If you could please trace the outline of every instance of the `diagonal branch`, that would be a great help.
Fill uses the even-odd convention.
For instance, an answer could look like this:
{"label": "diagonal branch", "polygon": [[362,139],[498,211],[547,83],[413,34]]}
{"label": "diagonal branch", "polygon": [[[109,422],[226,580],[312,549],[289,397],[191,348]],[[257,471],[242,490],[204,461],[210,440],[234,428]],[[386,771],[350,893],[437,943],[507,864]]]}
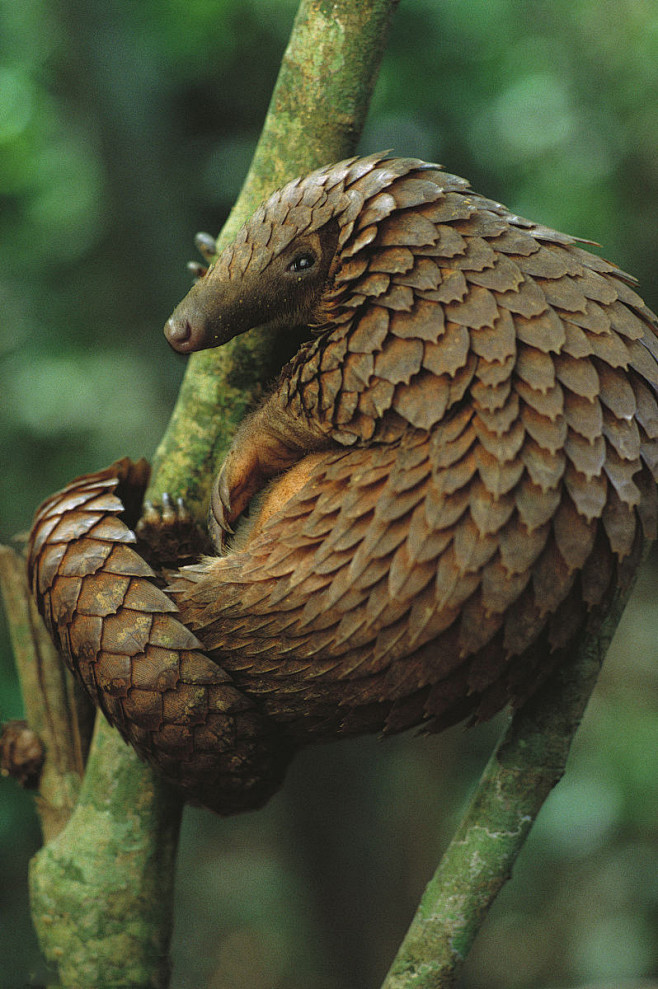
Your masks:
{"label": "diagonal branch", "polygon": [[[181,803],[99,716],[79,802],[66,828],[34,857],[31,870],[32,913],[46,958],[60,965],[62,985],[89,986],[105,984],[110,972],[114,984],[166,987],[174,870]],[[302,0],[255,158],[241,194],[222,235],[222,242],[230,239],[263,197],[287,179],[353,152],[361,131],[397,0]],[[196,518],[202,519],[215,467],[246,407],[276,366],[272,342],[254,332],[217,351],[195,355],[190,361],[171,422],[156,454],[149,498],[156,498],[164,492],[183,497]],[[135,924],[123,924],[125,917],[135,917]]]}
{"label": "diagonal branch", "polygon": [[454,985],[465,960],[495,898],[511,875],[512,867],[548,795],[564,774],[570,747],[598,677],[598,673],[629,596],[631,586],[619,592],[600,630],[585,637],[575,652],[573,661],[559,668],[546,684],[517,712],[486,767],[476,791],[436,871],[427,886],[416,914],[380,989],[449,989]]}

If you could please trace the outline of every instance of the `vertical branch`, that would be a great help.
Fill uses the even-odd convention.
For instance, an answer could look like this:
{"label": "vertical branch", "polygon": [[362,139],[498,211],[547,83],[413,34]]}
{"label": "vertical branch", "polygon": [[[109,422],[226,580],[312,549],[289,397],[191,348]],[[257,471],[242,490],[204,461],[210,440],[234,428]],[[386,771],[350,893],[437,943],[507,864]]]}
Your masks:
{"label": "vertical branch", "polygon": [[179,797],[160,781],[153,786],[152,772],[99,716],[93,744],[94,757],[87,771],[75,810],[66,828],[33,858],[30,871],[30,891],[34,924],[47,959],[58,967],[62,987],[128,986],[161,989],[169,984],[170,966],[168,952],[173,922],[173,895],[176,852],[182,808]]}
{"label": "vertical branch", "polygon": [[27,720],[40,739],[45,749],[45,760],[40,777],[37,804],[44,840],[49,841],[61,831],[73,811],[80,788],[93,720],[91,704],[76,686],[57,653],[36,609],[27,584],[24,559],[12,547],[0,546],[0,583]]}

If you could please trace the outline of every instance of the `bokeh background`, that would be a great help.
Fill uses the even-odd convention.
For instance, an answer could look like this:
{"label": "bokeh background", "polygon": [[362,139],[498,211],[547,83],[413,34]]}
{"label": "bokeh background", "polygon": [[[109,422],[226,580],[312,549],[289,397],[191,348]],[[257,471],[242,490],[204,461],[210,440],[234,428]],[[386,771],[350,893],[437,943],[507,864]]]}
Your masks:
{"label": "bokeh background", "polygon": [[[190,283],[185,267],[196,230],[218,231],[246,172],[297,5],[293,0],[0,0],[0,399],[0,540],[28,528],[35,505],[74,476],[105,465],[123,454],[152,456],[173,405],[185,362],[166,348],[160,326]],[[640,278],[648,304],[658,309],[658,9],[640,0],[470,0],[406,0],[400,5],[361,146],[363,152],[385,148],[441,162],[517,212],[604,244],[603,253]],[[455,729],[436,739],[363,740],[310,750],[297,759],[283,792],[260,812],[224,822],[203,811],[187,811],[178,875],[173,989],[367,989],[378,985],[506,718],[473,730]],[[658,585],[655,555],[643,572],[571,755],[568,775],[550,798],[508,885],[494,907],[463,974],[463,989],[624,989],[658,984]],[[41,839],[31,797],[0,779],[0,984],[11,989],[48,981],[29,919],[25,870]],[[21,703],[4,624],[0,644],[0,719],[21,716]]]}

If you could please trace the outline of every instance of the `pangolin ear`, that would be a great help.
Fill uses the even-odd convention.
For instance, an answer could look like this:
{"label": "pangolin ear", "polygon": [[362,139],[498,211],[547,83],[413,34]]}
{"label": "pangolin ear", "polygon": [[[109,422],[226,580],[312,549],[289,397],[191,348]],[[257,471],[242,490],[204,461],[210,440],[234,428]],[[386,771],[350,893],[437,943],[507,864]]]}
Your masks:
{"label": "pangolin ear", "polygon": [[323,226],[317,231],[317,235],[322,255],[322,263],[327,273],[335,256],[338,246],[340,227],[337,220],[331,220]]}

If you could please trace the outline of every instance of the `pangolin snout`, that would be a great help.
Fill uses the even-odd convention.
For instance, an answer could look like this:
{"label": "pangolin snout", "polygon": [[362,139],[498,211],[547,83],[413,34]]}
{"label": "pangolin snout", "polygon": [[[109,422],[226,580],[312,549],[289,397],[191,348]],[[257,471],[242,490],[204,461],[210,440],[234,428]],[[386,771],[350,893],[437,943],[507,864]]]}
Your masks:
{"label": "pangolin snout", "polygon": [[208,347],[211,336],[209,321],[203,314],[199,313],[192,315],[185,311],[181,311],[179,306],[167,321],[164,328],[164,334],[169,344],[175,351],[185,354],[197,351]]}

